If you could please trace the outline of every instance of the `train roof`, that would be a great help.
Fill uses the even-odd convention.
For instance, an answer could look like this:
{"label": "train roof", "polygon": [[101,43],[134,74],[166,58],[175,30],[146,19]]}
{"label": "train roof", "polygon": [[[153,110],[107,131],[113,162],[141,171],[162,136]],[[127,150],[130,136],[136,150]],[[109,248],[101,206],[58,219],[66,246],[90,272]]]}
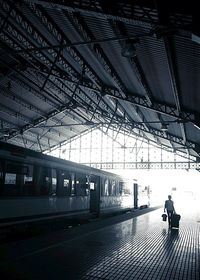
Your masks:
{"label": "train roof", "polygon": [[21,147],[11,144],[0,141],[0,158],[4,156],[1,153],[1,151],[8,151],[12,155],[19,158],[20,159],[24,158],[29,157],[37,158],[41,160],[49,161],[60,164],[64,164],[69,166],[72,168],[80,169],[80,168],[85,170],[86,171],[91,174],[99,174],[103,175],[119,177],[124,179],[124,177],[120,175],[95,168],[91,167],[78,163],[63,159],[48,155],[46,155],[40,152],[34,151],[33,150]]}

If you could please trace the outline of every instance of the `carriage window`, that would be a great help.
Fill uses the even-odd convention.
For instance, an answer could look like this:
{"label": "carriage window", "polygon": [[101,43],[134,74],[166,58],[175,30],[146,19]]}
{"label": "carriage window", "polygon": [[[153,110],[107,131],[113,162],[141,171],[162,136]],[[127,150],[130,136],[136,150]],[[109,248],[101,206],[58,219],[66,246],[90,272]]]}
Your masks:
{"label": "carriage window", "polygon": [[35,185],[34,187],[33,178],[33,166],[29,165],[29,170],[28,174],[24,176],[24,180],[23,193],[24,196],[32,196],[36,194]]}
{"label": "carriage window", "polygon": [[68,188],[69,186],[70,180],[68,179],[64,179],[64,180],[63,184],[64,188]]}
{"label": "carriage window", "polygon": [[109,184],[108,179],[105,179],[104,186],[104,196],[108,196],[109,194]]}
{"label": "carriage window", "polygon": [[45,182],[49,183],[51,178],[49,177],[45,177]]}
{"label": "carriage window", "polygon": [[52,178],[52,188],[51,195],[54,196],[56,195],[57,187],[57,178]]}
{"label": "carriage window", "polygon": [[107,195],[111,196],[112,194],[112,180],[108,180],[108,192],[109,194]]}
{"label": "carriage window", "polygon": [[[119,186],[117,181],[110,179],[106,178],[106,180],[105,178],[102,184],[101,193],[102,196],[113,196],[117,194],[117,191],[119,196]],[[118,191],[117,189],[118,187]]]}
{"label": "carriage window", "polygon": [[16,196],[21,195],[21,185],[19,181],[19,180],[16,179],[20,177],[16,174],[10,173],[6,173],[5,176],[5,180],[3,194],[6,196]]}
{"label": "carriage window", "polygon": [[75,196],[76,192],[76,189],[75,182],[76,181],[72,180],[71,191],[71,196]]}
{"label": "carriage window", "polygon": [[52,184],[55,184],[55,186],[57,182],[57,178],[52,178]]}
{"label": "carriage window", "polygon": [[124,182],[120,182],[121,195],[130,195],[131,193],[130,183],[127,181],[122,181]]}
{"label": "carriage window", "polygon": [[90,190],[95,190],[95,186],[94,182],[90,182]]}
{"label": "carriage window", "polygon": [[121,180],[119,183],[119,194],[122,195],[124,194],[123,183]]}
{"label": "carriage window", "polygon": [[25,174],[24,179],[24,184],[28,184],[28,183],[32,182],[33,178],[32,176],[26,176]]}
{"label": "carriage window", "polygon": [[88,195],[88,192],[89,184],[87,176],[84,174],[76,173],[76,195],[79,196],[83,196]]}
{"label": "carriage window", "polygon": [[16,174],[8,173],[6,173],[5,180],[5,184],[15,185],[16,183]]}
{"label": "carriage window", "polygon": [[40,187],[41,185],[40,190],[40,195],[42,195],[46,196],[51,194],[51,186],[52,182],[51,175],[52,177],[51,172],[51,168],[45,167],[41,167],[40,172],[41,176]]}
{"label": "carriage window", "polygon": [[110,196],[116,195],[115,180],[110,180],[112,179],[108,180],[108,191]]}
{"label": "carriage window", "polygon": [[30,165],[22,165],[21,163],[17,162],[6,162],[5,165],[5,177],[4,184],[1,188],[1,194],[7,196],[16,196],[33,195],[33,167]]}
{"label": "carriage window", "polygon": [[111,183],[111,195],[114,195],[115,197],[116,193],[116,184],[115,180],[112,180]]}
{"label": "carriage window", "polygon": [[51,193],[49,193],[53,196],[56,196],[57,190],[57,180],[56,175],[57,177],[56,170],[54,169],[52,169],[52,176],[51,189]]}
{"label": "carriage window", "polygon": [[63,181],[63,195],[70,196],[71,194],[71,179],[69,176],[68,178],[64,178]]}

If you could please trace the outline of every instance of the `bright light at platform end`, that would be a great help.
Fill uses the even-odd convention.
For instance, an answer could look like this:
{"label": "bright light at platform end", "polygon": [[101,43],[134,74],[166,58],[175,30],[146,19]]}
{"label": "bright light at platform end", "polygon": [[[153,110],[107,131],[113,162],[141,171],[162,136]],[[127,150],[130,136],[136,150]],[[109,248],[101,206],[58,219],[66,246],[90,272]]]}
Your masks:
{"label": "bright light at platform end", "polygon": [[199,211],[200,193],[200,172],[193,170],[185,171],[187,170],[148,170],[150,171],[144,170],[123,170],[123,175],[128,176],[132,178],[136,178],[140,184],[150,185],[156,195],[158,200],[162,205],[169,195],[171,195],[174,202],[176,208],[176,212],[193,211]]}

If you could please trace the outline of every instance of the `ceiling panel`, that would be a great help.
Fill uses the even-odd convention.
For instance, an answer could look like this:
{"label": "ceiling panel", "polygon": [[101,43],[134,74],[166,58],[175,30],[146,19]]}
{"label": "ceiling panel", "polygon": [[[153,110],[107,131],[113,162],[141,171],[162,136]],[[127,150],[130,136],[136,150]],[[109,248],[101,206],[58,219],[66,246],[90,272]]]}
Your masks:
{"label": "ceiling panel", "polygon": [[[193,20],[191,10],[185,3],[181,7],[174,2],[168,5],[168,15],[162,6],[160,8],[157,1],[123,1],[85,0],[75,1],[27,0],[21,1],[6,0],[1,1],[0,18],[1,27],[0,38],[0,67],[1,71],[0,80],[0,140],[9,142],[37,150],[44,150],[57,145],[99,125],[112,128],[117,126],[125,131],[134,135],[141,135],[150,141],[172,148],[180,146],[187,156],[190,154],[199,157],[200,133],[199,91],[200,87],[200,45],[191,39],[194,33],[198,38],[198,28],[191,24]],[[163,124],[169,128],[164,131]]]}

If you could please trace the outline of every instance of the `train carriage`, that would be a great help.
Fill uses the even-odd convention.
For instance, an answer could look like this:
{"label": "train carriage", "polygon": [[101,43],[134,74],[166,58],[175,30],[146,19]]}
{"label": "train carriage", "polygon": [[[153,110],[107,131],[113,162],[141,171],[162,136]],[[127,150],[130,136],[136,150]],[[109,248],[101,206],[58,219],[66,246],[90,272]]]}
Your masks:
{"label": "train carriage", "polygon": [[97,216],[118,211],[140,207],[138,200],[136,189],[137,183],[133,184],[133,180],[129,180],[115,174],[54,157],[6,143],[0,141],[0,220],[1,224],[12,223],[21,223],[27,221],[51,219],[61,217],[77,217],[85,215],[89,216],[94,213]]}

